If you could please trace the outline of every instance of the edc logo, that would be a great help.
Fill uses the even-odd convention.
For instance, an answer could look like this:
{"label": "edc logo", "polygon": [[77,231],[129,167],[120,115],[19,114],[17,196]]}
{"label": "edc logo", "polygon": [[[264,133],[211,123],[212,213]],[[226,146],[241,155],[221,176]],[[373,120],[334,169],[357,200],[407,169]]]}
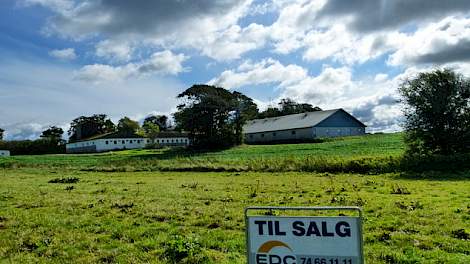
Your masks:
{"label": "edc logo", "polygon": [[[271,240],[266,242],[260,246],[255,257],[255,264],[296,264],[296,257],[289,254],[285,254],[285,251],[293,252],[292,250],[286,243],[279,241],[275,240]],[[275,248],[277,250],[272,250]],[[276,251],[276,253],[271,252]],[[284,253],[281,253],[282,250]]]}

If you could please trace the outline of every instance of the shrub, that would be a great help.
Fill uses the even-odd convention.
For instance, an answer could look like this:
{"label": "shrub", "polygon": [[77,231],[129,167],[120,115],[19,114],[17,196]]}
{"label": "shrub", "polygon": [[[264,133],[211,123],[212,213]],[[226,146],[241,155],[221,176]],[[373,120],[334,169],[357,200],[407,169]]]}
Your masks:
{"label": "shrub", "polygon": [[187,236],[187,237],[179,235],[174,235],[170,240],[165,243],[165,248],[163,254],[165,258],[172,263],[195,263],[193,264],[202,263],[207,263],[209,258],[204,254],[203,249],[198,239],[191,236]]}

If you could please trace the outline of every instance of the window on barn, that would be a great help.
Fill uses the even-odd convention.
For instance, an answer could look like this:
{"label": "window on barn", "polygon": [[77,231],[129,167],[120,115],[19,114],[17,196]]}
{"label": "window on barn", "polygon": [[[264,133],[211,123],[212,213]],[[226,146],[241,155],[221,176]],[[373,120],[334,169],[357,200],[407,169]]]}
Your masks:
{"label": "window on barn", "polygon": [[251,139],[253,139],[253,134],[250,134],[249,137]]}
{"label": "window on barn", "polygon": [[292,133],[290,134],[295,135],[296,133],[296,131],[294,130],[290,132]]}
{"label": "window on barn", "polygon": [[114,144],[117,144],[117,141],[114,141]]}
{"label": "window on barn", "polygon": [[275,137],[276,136],[276,132],[274,132],[271,134]]}
{"label": "window on barn", "polygon": [[107,141],[105,141],[105,144],[109,144],[109,142]]}
{"label": "window on barn", "polygon": [[265,135],[263,134],[265,133],[261,134],[261,136],[263,139]]}
{"label": "window on barn", "polygon": [[122,140],[122,144],[125,144],[125,140]]}

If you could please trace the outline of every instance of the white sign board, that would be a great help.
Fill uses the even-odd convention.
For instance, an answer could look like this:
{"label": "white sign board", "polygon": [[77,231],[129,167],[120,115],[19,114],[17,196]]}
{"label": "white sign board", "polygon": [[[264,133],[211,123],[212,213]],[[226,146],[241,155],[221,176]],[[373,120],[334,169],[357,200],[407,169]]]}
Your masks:
{"label": "white sign board", "polygon": [[248,256],[249,264],[355,264],[362,263],[362,235],[360,217],[290,217],[282,216],[278,217],[270,216],[247,216],[247,237]]}

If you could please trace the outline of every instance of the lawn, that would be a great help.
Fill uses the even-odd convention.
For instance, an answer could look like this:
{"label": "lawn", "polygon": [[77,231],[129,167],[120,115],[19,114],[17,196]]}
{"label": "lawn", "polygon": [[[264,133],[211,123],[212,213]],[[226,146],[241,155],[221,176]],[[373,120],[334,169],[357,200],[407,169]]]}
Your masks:
{"label": "lawn", "polygon": [[[310,144],[241,146],[218,152],[193,153],[182,150],[132,150],[93,154],[25,156],[15,156],[0,160],[0,262],[13,263],[245,263],[245,241],[243,211],[247,206],[263,205],[276,206],[337,206],[354,205],[364,209],[364,237],[366,262],[371,263],[470,263],[470,174],[462,156],[451,159],[463,171],[394,172],[404,151],[403,134],[382,134],[329,140],[322,143]],[[279,212],[265,212],[273,215]]]}
{"label": "lawn", "polygon": [[365,255],[368,263],[470,263],[470,184],[467,173],[449,174],[429,173],[427,179],[415,179],[415,175],[393,174],[374,175],[301,173],[297,172],[284,173],[222,172],[217,173],[177,172],[120,172],[110,173],[36,168],[0,169],[0,261],[10,263],[245,263],[243,208],[252,205],[289,205],[293,206],[356,205],[364,209],[364,229]]}
{"label": "lawn", "polygon": [[321,171],[348,165],[349,163],[358,161],[364,163],[376,163],[381,166],[390,160],[394,161],[402,155],[405,149],[401,133],[395,134],[381,134],[342,138],[328,140],[322,143],[267,145],[245,145],[222,151],[196,153],[182,150],[163,149],[155,150],[133,150],[119,151],[96,154],[23,156],[14,156],[6,160],[0,160],[0,167],[31,167],[91,170],[98,171],[234,171],[317,171]]}

